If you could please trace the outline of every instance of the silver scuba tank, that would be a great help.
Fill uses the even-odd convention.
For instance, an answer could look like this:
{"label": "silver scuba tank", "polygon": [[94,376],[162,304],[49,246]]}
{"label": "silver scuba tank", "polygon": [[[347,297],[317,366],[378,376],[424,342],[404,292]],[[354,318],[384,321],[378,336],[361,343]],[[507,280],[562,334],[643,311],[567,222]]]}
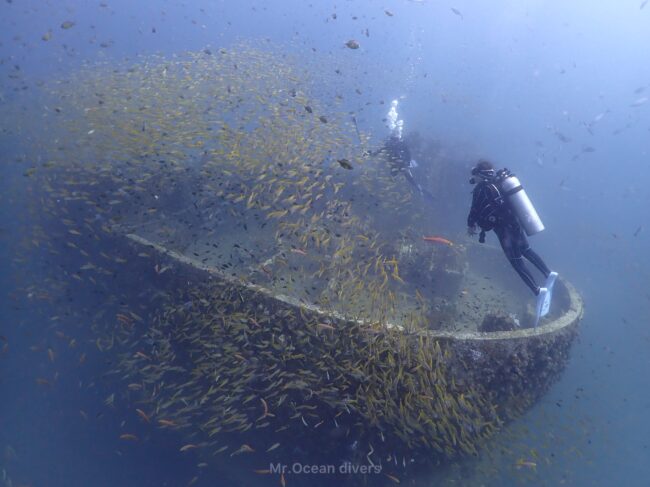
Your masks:
{"label": "silver scuba tank", "polygon": [[532,203],[527,195],[520,182],[514,175],[507,173],[500,183],[503,195],[508,202],[526,233],[529,237],[544,230],[544,226]]}

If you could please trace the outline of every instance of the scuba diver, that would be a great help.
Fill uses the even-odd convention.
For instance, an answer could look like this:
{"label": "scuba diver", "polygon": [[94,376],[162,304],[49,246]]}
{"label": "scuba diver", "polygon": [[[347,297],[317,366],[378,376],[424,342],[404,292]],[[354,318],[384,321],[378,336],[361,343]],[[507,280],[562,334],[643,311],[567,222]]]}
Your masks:
{"label": "scuba diver", "polygon": [[424,198],[432,201],[434,198],[432,194],[423,188],[416,180],[413,174],[412,170],[418,167],[417,162],[411,157],[411,153],[407,143],[402,139],[403,124],[403,120],[398,120],[398,115],[397,110],[398,100],[391,101],[391,107],[387,115],[387,124],[391,132],[389,138],[379,150],[365,153],[370,156],[383,155],[389,163],[391,175],[395,178],[398,174],[402,174],[413,189]]}
{"label": "scuba diver", "polygon": [[[526,284],[537,297],[536,316],[534,326],[538,324],[540,318],[549,312],[553,286],[558,274],[550,270],[538,254],[531,249],[526,236],[531,236],[544,230],[544,226],[536,211],[517,178],[506,168],[496,171],[490,161],[480,160],[472,170],[471,184],[477,184],[473,190],[472,205],[467,219],[468,233],[471,237],[477,233],[477,224],[481,229],[478,242],[485,243],[485,232],[494,230],[505,254],[513,267]],[[523,256],[546,277],[545,286],[539,287],[523,260]]]}

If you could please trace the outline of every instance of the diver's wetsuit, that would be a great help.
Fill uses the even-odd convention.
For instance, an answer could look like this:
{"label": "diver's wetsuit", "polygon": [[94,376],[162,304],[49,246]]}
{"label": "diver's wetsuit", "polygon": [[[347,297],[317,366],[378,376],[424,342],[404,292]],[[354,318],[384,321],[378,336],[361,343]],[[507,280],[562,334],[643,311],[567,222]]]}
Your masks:
{"label": "diver's wetsuit", "polygon": [[384,154],[389,162],[391,174],[394,177],[402,173],[410,185],[421,195],[426,198],[433,199],[433,197],[428,191],[424,190],[414,177],[411,170],[412,165],[412,160],[410,151],[405,141],[395,136],[390,136],[382,148],[374,154]]}
{"label": "diver's wetsuit", "polygon": [[531,249],[526,236],[514,213],[503,199],[495,183],[490,181],[480,181],[474,189],[471,209],[467,221],[469,227],[473,227],[477,224],[482,228],[480,242],[484,242],[484,232],[494,230],[498,237],[502,248],[506,256],[516,271],[536,296],[540,289],[523,260],[524,256],[548,278],[550,271],[539,255]]}

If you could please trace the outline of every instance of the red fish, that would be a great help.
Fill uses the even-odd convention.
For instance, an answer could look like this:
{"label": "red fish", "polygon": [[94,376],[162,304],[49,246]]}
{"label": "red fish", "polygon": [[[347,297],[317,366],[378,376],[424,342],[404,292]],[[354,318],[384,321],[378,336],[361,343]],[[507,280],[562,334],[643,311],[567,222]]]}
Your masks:
{"label": "red fish", "polygon": [[448,246],[452,246],[455,244],[449,240],[442,237],[432,236],[425,236],[424,235],[423,240],[429,242],[435,242],[450,245]]}

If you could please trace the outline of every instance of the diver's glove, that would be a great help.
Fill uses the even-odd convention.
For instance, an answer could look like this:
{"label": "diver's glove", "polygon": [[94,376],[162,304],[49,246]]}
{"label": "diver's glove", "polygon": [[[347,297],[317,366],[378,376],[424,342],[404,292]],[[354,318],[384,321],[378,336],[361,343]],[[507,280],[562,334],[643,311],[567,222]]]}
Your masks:
{"label": "diver's glove", "polygon": [[418,163],[413,159],[411,159],[411,160],[408,167],[411,169],[413,168],[417,168],[418,167]]}
{"label": "diver's glove", "polygon": [[468,226],[467,233],[469,236],[473,236],[477,234],[477,229],[476,225],[470,225],[472,226]]}

